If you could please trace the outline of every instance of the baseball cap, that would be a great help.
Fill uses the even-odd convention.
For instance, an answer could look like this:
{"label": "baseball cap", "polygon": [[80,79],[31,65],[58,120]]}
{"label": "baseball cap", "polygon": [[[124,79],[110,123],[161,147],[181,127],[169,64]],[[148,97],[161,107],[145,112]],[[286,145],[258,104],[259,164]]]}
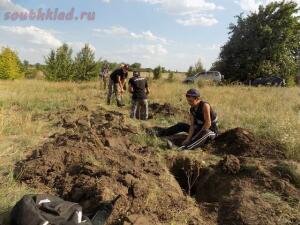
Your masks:
{"label": "baseball cap", "polygon": [[140,72],[138,71],[133,71],[133,76],[137,77],[140,76]]}
{"label": "baseball cap", "polygon": [[189,89],[186,93],[186,97],[200,97],[200,93],[197,89],[191,88],[193,89]]}

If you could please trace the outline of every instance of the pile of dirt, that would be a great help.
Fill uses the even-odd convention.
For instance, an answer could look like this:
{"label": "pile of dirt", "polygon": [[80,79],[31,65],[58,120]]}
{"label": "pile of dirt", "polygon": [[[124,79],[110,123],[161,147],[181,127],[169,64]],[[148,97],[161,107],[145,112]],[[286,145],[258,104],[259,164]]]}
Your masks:
{"label": "pile of dirt", "polygon": [[237,156],[260,157],[272,158],[279,159],[284,159],[286,158],[284,153],[285,149],[283,145],[279,143],[277,143],[273,140],[263,139],[257,137],[252,133],[242,128],[236,128],[227,131],[223,133],[216,138],[214,146],[217,152],[235,155]]}
{"label": "pile of dirt", "polygon": [[167,168],[156,154],[154,149],[136,144],[132,141],[132,137],[138,133],[137,128],[125,124],[123,115],[117,112],[103,112],[97,113],[91,113],[76,119],[70,118],[66,115],[62,115],[62,119],[59,124],[65,128],[65,132],[53,134],[50,141],[37,148],[26,160],[18,163],[16,172],[21,182],[45,192],[57,195],[67,200],[79,203],[83,208],[85,215],[93,215],[102,201],[109,201],[121,193],[121,197],[117,202],[107,224],[141,224],[137,221],[143,221],[144,224],[207,224],[202,221],[201,211],[191,199],[185,195],[180,187]]}
{"label": "pile of dirt", "polygon": [[184,117],[188,117],[188,112],[181,109],[175,107],[168,103],[161,104],[157,103],[152,103],[150,104],[149,105],[149,113],[151,118],[155,117],[160,116],[168,117],[178,115],[183,115]]}
{"label": "pile of dirt", "polygon": [[226,156],[218,162],[207,166],[196,157],[192,157],[177,155],[170,166],[170,170],[174,175],[178,182],[186,193],[194,197],[199,204],[199,207],[203,207],[207,210],[207,214],[216,219],[215,224],[226,225],[231,225],[276,224],[280,225],[285,224],[300,224],[300,213],[299,209],[300,203],[300,189],[294,184],[288,180],[282,180],[279,175],[274,176],[272,169],[279,162],[275,161],[258,160],[251,158],[238,158],[232,155]]}
{"label": "pile of dirt", "polygon": [[238,158],[232,155],[226,155],[223,160],[221,160],[219,165],[225,174],[226,173],[233,174],[237,174],[240,170],[240,162]]}

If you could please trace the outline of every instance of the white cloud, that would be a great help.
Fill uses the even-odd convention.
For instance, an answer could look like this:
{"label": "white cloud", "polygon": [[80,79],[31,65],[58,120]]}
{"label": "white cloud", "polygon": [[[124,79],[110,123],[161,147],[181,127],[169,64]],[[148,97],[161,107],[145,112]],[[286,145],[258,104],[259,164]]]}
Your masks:
{"label": "white cloud", "polygon": [[19,5],[14,3],[10,0],[0,0],[0,10],[12,12],[15,11],[21,11],[25,12],[24,11],[28,12],[28,10]]}
{"label": "white cloud", "polygon": [[[104,51],[101,51],[101,57],[102,57],[111,61],[118,62],[125,62],[129,63],[140,62],[145,67],[151,67],[153,68],[158,65],[163,65],[167,66],[173,58],[170,57],[169,50],[164,47],[163,45],[159,44],[134,44],[125,46],[121,49],[116,49],[114,50],[108,49]],[[175,64],[171,66],[173,67],[177,66],[176,62]]]}
{"label": "white cloud", "polygon": [[21,59],[26,59],[32,63],[41,62],[45,61],[43,57],[49,53],[50,49],[59,47],[62,43],[53,33],[48,30],[46,30],[33,26],[22,27],[20,26],[0,26],[1,38],[3,45],[11,48],[18,52]]}
{"label": "white cloud", "polygon": [[61,41],[56,38],[53,34],[48,31],[39,28],[34,26],[20,27],[22,26],[1,26],[0,24],[0,29],[3,36],[7,36],[7,40],[11,40],[10,39],[19,41],[24,43],[28,43],[38,45],[52,48],[53,47],[57,47],[62,44]]}
{"label": "white cloud", "polygon": [[213,11],[219,9],[223,9],[223,7],[219,6],[212,2],[205,0],[141,0],[141,1],[152,4],[157,4],[161,6],[167,13],[179,15],[195,14],[196,13],[208,11]]}
{"label": "white cloud", "polygon": [[161,45],[159,44],[155,45],[134,45],[128,48],[128,49],[121,52],[120,53],[126,54],[143,55],[148,55],[152,57],[155,56],[160,56],[168,54],[168,50]]}
{"label": "white cloud", "polygon": [[140,34],[138,34],[131,32],[130,34],[133,38],[142,39],[150,41],[161,41],[161,42],[166,44],[167,42],[167,40],[165,38],[161,37],[159,37],[155,35],[150,31],[148,30],[149,31],[145,31]]}
{"label": "white cloud", "polygon": [[[207,15],[207,12],[212,12],[218,10],[223,10],[224,8],[223,6],[217,5],[210,0],[133,0],[159,6],[159,10],[160,9],[169,14],[179,17],[176,21],[180,24],[187,26],[196,25],[206,26],[210,26],[214,25],[218,22],[217,19],[213,18]],[[112,0],[101,0],[106,2],[110,2]]]}
{"label": "white cloud", "polygon": [[[75,53],[75,54],[79,52],[85,45],[87,43],[81,42],[67,42],[68,45],[73,49],[73,53]],[[88,46],[89,46],[91,50],[95,52],[96,50],[96,49],[92,44],[88,44]]]}
{"label": "white cloud", "polygon": [[119,26],[113,26],[107,29],[103,29],[97,28],[92,30],[98,34],[103,35],[126,35],[130,33],[127,29],[128,28],[126,28]]}
{"label": "white cloud", "polygon": [[107,29],[98,29],[100,28],[93,29],[96,35],[100,35],[101,36],[106,35],[127,37],[135,39],[141,39],[149,41],[159,41],[165,44],[168,42],[165,38],[154,35],[150,30],[144,31],[140,33],[137,33],[129,31],[127,28],[119,26],[113,26]]}
{"label": "white cloud", "polygon": [[160,6],[164,11],[175,16],[180,17],[175,21],[178,23],[187,26],[193,26],[197,25],[206,26],[210,26],[214,25],[218,23],[217,19],[212,16],[208,16],[207,13],[208,12],[224,9],[224,7],[217,5],[211,1],[205,0],[139,0],[151,4],[156,4]]}
{"label": "white cloud", "polygon": [[[235,3],[239,4],[241,8],[245,11],[248,11],[253,12],[257,11],[260,5],[266,5],[272,2],[280,2],[283,0],[237,0],[239,1],[235,1]],[[300,0],[295,0],[293,1],[300,5]]]}
{"label": "white cloud", "polygon": [[185,26],[192,26],[196,25],[207,26],[212,26],[218,23],[218,22],[215,18],[211,17],[196,15],[198,16],[192,16],[186,19],[177,19],[176,22]]}
{"label": "white cloud", "polygon": [[262,2],[261,1],[251,0],[242,0],[238,1],[234,1],[238,4],[239,4],[242,9],[242,10],[247,11],[256,11],[258,8],[261,3],[262,5]]}
{"label": "white cloud", "polygon": [[197,48],[198,47],[202,50],[218,51],[220,51],[221,47],[225,44],[213,44],[209,45],[197,44]]}

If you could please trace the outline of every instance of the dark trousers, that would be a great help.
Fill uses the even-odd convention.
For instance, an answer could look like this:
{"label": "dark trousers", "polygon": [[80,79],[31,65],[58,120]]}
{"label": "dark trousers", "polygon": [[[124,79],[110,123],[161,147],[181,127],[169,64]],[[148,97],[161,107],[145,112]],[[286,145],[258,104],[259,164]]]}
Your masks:
{"label": "dark trousers", "polygon": [[[184,146],[182,146],[178,149],[193,149],[201,146],[208,140],[213,139],[215,138],[217,134],[216,132],[211,130],[212,129],[202,129],[202,127],[196,127],[195,129],[192,137],[190,143]],[[181,132],[185,132],[188,133],[191,126],[185,123],[177,123],[177,124],[168,128],[164,129],[159,132],[159,136],[170,136]]]}

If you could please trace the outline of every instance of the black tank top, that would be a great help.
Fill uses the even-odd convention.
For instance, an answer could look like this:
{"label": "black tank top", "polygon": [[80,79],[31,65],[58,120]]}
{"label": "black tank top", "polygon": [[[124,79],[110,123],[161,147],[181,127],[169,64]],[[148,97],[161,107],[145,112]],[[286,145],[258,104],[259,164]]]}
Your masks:
{"label": "black tank top", "polygon": [[[204,118],[204,107],[205,103],[210,104],[204,101],[201,101],[198,106],[192,107],[190,109],[190,113],[193,115],[194,119],[194,124],[202,127],[205,121]],[[213,124],[217,123],[217,114],[213,111],[212,107],[210,107],[210,111],[211,123]]]}

